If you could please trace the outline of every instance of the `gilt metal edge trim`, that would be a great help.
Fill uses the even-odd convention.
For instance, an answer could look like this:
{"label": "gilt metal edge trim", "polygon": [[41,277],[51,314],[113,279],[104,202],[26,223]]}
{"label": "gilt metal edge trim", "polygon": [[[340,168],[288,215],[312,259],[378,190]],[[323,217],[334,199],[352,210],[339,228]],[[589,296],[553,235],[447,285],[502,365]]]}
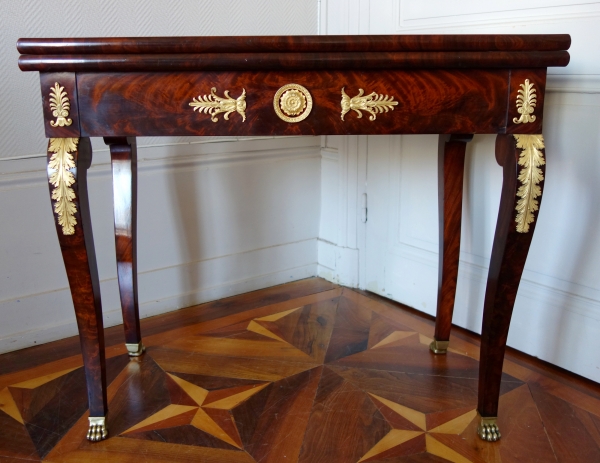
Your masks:
{"label": "gilt metal edge trim", "polygon": [[435,354],[446,354],[448,350],[449,345],[449,341],[441,341],[437,340],[434,338],[435,339],[431,342],[429,346],[431,351]]}
{"label": "gilt metal edge trim", "polygon": [[49,182],[54,188],[51,194],[51,199],[55,201],[54,207],[54,211],[58,216],[58,223],[62,228],[63,235],[73,235],[75,232],[75,226],[77,222],[75,215],[77,211],[74,201],[76,195],[74,191],[71,187],[75,182],[75,177],[71,169],[76,167],[73,154],[77,149],[79,138],[50,138],[48,151],[53,153],[48,163]]}
{"label": "gilt metal edge trim", "polygon": [[541,196],[542,192],[539,183],[544,180],[544,173],[540,166],[545,165],[544,153],[541,150],[545,148],[543,135],[514,134],[517,148],[522,150],[519,156],[518,164],[522,167],[517,178],[521,184],[516,192],[519,199],[515,208],[517,214],[515,219],[517,232],[522,233],[527,233],[530,229],[530,224],[534,223],[535,219],[535,212],[539,210],[539,202],[537,198]]}
{"label": "gilt metal edge trim", "polygon": [[377,114],[394,110],[394,106],[398,105],[398,101],[394,101],[394,96],[385,95],[374,92],[364,96],[364,90],[359,87],[359,93],[355,96],[351,98],[345,93],[345,87],[342,87],[341,92],[342,97],[341,104],[341,120],[344,121],[344,117],[350,110],[354,110],[357,114],[359,119],[363,117],[361,110],[370,113],[369,120],[375,122]]}
{"label": "gilt metal edge trim", "polygon": [[68,118],[70,109],[70,103],[67,92],[64,90],[64,86],[60,86],[59,82],[55,82],[54,87],[50,87],[50,107],[53,116],[58,120],[49,122],[52,127],[59,127],[70,126],[72,123],[72,119]]}
{"label": "gilt metal edge trim", "polygon": [[242,116],[242,122],[245,122],[246,118],[245,112],[247,105],[245,100],[246,96],[246,92],[244,87],[241,95],[236,99],[230,97],[229,90],[224,90],[224,97],[220,97],[216,94],[217,90],[215,86],[211,88],[211,93],[207,95],[200,95],[189,103],[189,106],[192,106],[194,111],[198,110],[198,113],[204,113],[210,115],[212,121],[216,123],[218,121],[217,114],[224,113],[224,119],[229,121],[229,115],[234,112],[236,112]]}
{"label": "gilt metal edge trim", "polygon": [[130,357],[137,357],[142,355],[145,351],[145,347],[142,342],[138,342],[140,343],[126,343],[125,345],[127,350]]}
{"label": "gilt metal edge trim", "polygon": [[[311,111],[313,106],[313,100],[309,91],[301,85],[293,83],[289,83],[278,89],[273,98],[273,104],[274,110],[279,118],[286,122],[291,123],[299,122],[307,118]],[[291,117],[284,113],[280,106],[281,98],[285,92],[291,90],[298,90],[304,98],[303,112],[299,115],[294,117]]]}
{"label": "gilt metal edge trim", "polygon": [[523,123],[523,124],[536,121],[536,117],[533,113],[537,103],[536,89],[534,87],[534,83],[526,79],[524,83],[520,85],[521,89],[518,92],[516,101],[517,111],[521,116],[513,118],[513,123],[518,124]]}

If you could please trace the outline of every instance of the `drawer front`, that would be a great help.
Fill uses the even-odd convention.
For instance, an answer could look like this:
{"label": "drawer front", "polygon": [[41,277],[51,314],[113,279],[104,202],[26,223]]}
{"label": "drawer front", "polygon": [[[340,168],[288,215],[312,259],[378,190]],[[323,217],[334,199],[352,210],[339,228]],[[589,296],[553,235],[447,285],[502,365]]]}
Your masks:
{"label": "drawer front", "polygon": [[[209,136],[364,134],[465,133],[541,132],[545,70],[474,70],[365,71],[261,72],[96,73],[77,73],[76,78],[80,131],[82,136],[200,135]],[[535,113],[538,117],[528,124],[513,124],[513,118],[518,116],[516,102],[518,85],[526,77],[536,85],[538,97]]]}

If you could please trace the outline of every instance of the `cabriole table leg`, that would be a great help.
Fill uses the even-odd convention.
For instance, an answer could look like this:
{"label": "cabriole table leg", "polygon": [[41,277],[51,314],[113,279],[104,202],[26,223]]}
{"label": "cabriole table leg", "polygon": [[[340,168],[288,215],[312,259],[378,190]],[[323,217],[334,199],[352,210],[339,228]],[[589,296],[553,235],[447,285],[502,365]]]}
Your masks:
{"label": "cabriole table leg", "polygon": [[87,192],[87,170],[91,164],[92,152],[89,138],[50,138],[47,156],[47,168],[51,200],[59,242],[71,291],[78,327],[86,377],[90,415],[90,425],[87,438],[93,441],[103,440],[107,435],[106,421],[107,407],[106,375],[103,324],[99,283]]}
{"label": "cabriole table leg", "polygon": [[500,205],[485,296],[481,343],[479,382],[478,411],[481,419],[477,432],[481,438],[488,441],[494,441],[500,438],[497,422],[499,397],[503,362],[511,317],[519,284],[533,235],[543,188],[545,169],[544,144],[542,135],[498,135],[496,141],[496,159],[503,168],[503,182]]}
{"label": "cabriole table leg", "polygon": [[145,349],[142,343],[139,316],[137,274],[137,155],[135,138],[115,137],[107,137],[103,139],[110,148],[113,179],[114,225],[118,281],[126,341],[126,346],[131,358],[142,355]]}

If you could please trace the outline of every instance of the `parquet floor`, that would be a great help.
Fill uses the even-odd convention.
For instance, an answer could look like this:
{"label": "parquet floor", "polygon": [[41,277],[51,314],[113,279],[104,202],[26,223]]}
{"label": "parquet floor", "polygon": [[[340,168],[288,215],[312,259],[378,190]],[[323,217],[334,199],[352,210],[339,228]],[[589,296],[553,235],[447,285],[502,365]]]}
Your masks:
{"label": "parquet floor", "polygon": [[339,287],[315,278],[258,291],[144,320],[142,325],[147,352],[141,359],[128,360],[118,326],[107,330],[109,393],[108,440],[92,444],[86,441],[87,419],[85,382],[76,338],[66,340],[0,356],[0,461],[105,462],[274,462],[330,463],[385,462],[600,462],[600,386],[511,352],[505,363],[499,423],[504,438],[498,443],[484,443],[475,436],[478,363],[477,338],[460,331],[453,339],[447,356],[435,356],[427,349],[434,329],[431,320],[375,296]]}

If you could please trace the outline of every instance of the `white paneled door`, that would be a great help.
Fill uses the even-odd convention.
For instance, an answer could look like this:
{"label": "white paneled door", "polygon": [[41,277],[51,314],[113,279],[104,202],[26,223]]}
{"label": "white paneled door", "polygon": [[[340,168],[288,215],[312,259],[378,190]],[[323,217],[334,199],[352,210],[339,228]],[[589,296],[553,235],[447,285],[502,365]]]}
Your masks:
{"label": "white paneled door", "polygon": [[[438,196],[437,163],[438,135],[405,135],[401,136],[369,136],[367,173],[368,213],[365,258],[366,262],[365,277],[367,289],[433,315],[436,310],[438,270]],[[460,270],[455,319],[458,324],[479,332],[485,281],[490,258],[503,173],[494,160],[494,135],[478,136],[468,144],[464,191]]]}

